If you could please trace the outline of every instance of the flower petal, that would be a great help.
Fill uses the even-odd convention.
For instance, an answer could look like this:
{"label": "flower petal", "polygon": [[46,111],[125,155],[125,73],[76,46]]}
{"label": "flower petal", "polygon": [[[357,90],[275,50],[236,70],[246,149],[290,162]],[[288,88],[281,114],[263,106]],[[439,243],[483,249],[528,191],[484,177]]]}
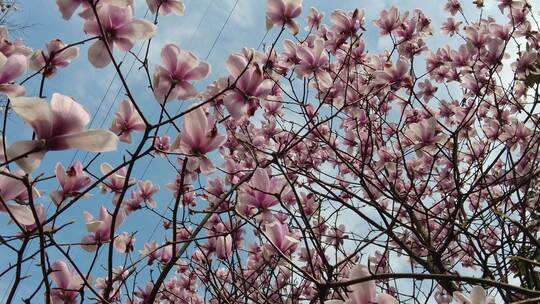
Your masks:
{"label": "flower petal", "polygon": [[26,123],[30,125],[37,134],[39,138],[47,138],[51,135],[53,124],[53,112],[48,102],[43,99],[35,97],[16,97],[11,100],[11,107]]}
{"label": "flower petal", "polygon": [[[94,42],[88,51],[88,58],[90,62],[94,67],[99,68],[103,68],[107,66],[111,61],[111,59],[109,55],[105,44],[102,40],[97,40],[99,41]],[[110,46],[112,52],[112,43]]]}
{"label": "flower petal", "polygon": [[35,223],[35,220],[29,207],[18,205],[12,204],[8,204],[7,207],[17,222],[22,225],[31,225]]}
{"label": "flower petal", "polygon": [[53,150],[61,150],[74,148],[94,152],[106,152],[116,150],[118,139],[117,135],[107,130],[99,129],[89,129],[89,130],[73,133],[52,138],[48,143],[48,149]]}
{"label": "flower petal", "polygon": [[[16,159],[15,161],[19,167],[27,173],[30,173],[39,167],[44,155],[45,155],[45,151],[39,151],[32,153],[28,153],[32,151],[36,151],[40,146],[40,142],[33,140],[35,141],[20,141],[16,142],[9,147],[7,151],[7,155],[9,160]],[[20,156],[25,155],[24,158]]]}
{"label": "flower petal", "polygon": [[90,115],[84,107],[71,98],[67,96],[56,93],[53,93],[51,101],[51,105],[54,116],[53,117],[53,130],[52,134],[55,136],[81,131],[90,121]]}

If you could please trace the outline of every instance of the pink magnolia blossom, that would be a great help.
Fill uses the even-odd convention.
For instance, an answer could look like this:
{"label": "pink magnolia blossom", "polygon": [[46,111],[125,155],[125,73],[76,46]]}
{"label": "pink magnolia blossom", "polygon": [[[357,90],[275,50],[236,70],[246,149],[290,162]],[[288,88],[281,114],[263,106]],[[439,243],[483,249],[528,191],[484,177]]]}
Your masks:
{"label": "pink magnolia blossom", "polygon": [[146,0],[148,6],[151,12],[154,14],[159,10],[159,14],[165,16],[171,13],[181,16],[184,14],[185,8],[184,3],[180,0]]}
{"label": "pink magnolia blossom", "polygon": [[81,190],[88,186],[91,182],[91,178],[84,172],[82,163],[80,161],[76,161],[74,165],[67,171],[65,169],[61,163],[57,163],[55,171],[56,177],[62,189],[63,190],[55,191],[51,192],[50,196],[57,206],[61,204],[64,199],[71,196],[75,196],[79,194]]}
{"label": "pink magnolia blossom", "polygon": [[6,93],[8,96],[13,97],[24,95],[25,91],[25,87],[13,83],[15,80],[24,74],[27,68],[27,60],[26,56],[19,54],[14,54],[9,57],[0,52],[0,92]]}
{"label": "pink magnolia blossom", "polygon": [[15,159],[16,163],[25,171],[29,173],[38,167],[47,151],[63,150],[74,148],[94,152],[103,152],[115,150],[118,139],[116,135],[109,131],[98,129],[84,129],[90,120],[90,115],[82,106],[70,97],[54,93],[50,104],[45,100],[33,97],[19,97],[12,99],[11,107],[34,131],[37,139],[14,142],[7,150],[7,154],[10,159]]}
{"label": "pink magnolia blossom", "polygon": [[172,100],[179,99],[188,99],[196,96],[197,92],[195,87],[189,82],[200,80],[208,76],[211,70],[210,65],[206,62],[202,62],[191,52],[181,49],[173,44],[168,44],[161,50],[161,56],[164,66],[157,65],[154,73],[152,82],[154,89],[154,94],[157,100],[161,103]]}
{"label": "pink magnolia blossom", "polygon": [[127,100],[123,100],[120,106],[120,110],[116,113],[110,130],[119,136],[119,140],[128,143],[132,143],[131,133],[136,131],[141,132],[145,130],[146,126],[142,118],[133,105],[131,101]]}
{"label": "pink magnolia blossom", "polygon": [[256,64],[248,67],[249,62],[245,56],[241,54],[236,53],[229,56],[227,60],[227,67],[230,73],[229,80],[231,83],[237,80],[235,89],[227,92],[223,101],[225,106],[233,118],[239,118],[245,115],[252,116],[258,107],[258,100],[267,97],[271,91],[273,85],[271,79],[264,79],[262,68]]}
{"label": "pink magnolia blossom", "polygon": [[441,28],[442,32],[449,35],[451,37],[455,35],[459,31],[460,25],[463,23],[460,21],[456,21],[454,18],[450,17],[443,23],[443,24]]}
{"label": "pink magnolia blossom", "polygon": [[432,118],[427,119],[421,121],[417,123],[412,123],[409,127],[409,131],[406,133],[416,146],[418,148],[435,144],[440,142],[445,139],[444,134],[441,134],[436,118]]}
{"label": "pink magnolia blossom", "polygon": [[380,35],[387,35],[391,33],[400,26],[401,23],[399,13],[399,9],[393,6],[388,10],[382,10],[380,14],[379,19],[373,22],[381,29]]}
{"label": "pink magnolia blossom", "polygon": [[[398,304],[399,302],[393,297],[387,294],[383,293],[377,295],[376,290],[376,286],[374,281],[368,281],[348,286],[348,289],[352,291],[346,296],[348,297],[347,301],[335,300],[326,301],[325,303],[334,304],[369,304],[373,303],[382,304]],[[348,280],[352,280],[367,277],[371,275],[367,267],[363,265],[356,265],[351,271],[349,275]]]}
{"label": "pink magnolia blossom", "polygon": [[384,71],[379,71],[375,73],[375,79],[374,83],[382,85],[392,85],[401,86],[401,84],[409,85],[412,84],[412,80],[409,74],[410,64],[408,60],[404,57],[400,57],[396,63],[385,66]]}
{"label": "pink magnolia blossom", "polygon": [[[120,195],[124,187],[127,173],[127,167],[122,167],[113,173],[107,176],[107,180],[103,183],[102,190],[105,192],[111,191],[110,192],[114,193],[113,200],[112,200],[114,204],[117,204]],[[113,171],[113,167],[108,163],[104,163],[100,165],[100,170],[104,176]],[[130,178],[127,183],[128,187],[135,184],[135,180],[132,178]]]}
{"label": "pink magnolia blossom", "polygon": [[208,173],[213,169],[213,165],[206,155],[208,153],[213,151],[223,145],[228,137],[222,135],[218,135],[215,123],[215,119],[211,116],[207,116],[203,108],[199,106],[187,114],[184,118],[184,130],[177,138],[173,144],[171,149],[178,149],[183,153],[195,156],[199,158],[200,169],[204,172]]}
{"label": "pink magnolia blossom", "polygon": [[223,260],[226,259],[232,255],[233,249],[233,239],[231,235],[227,233],[227,235],[215,237],[215,246],[216,254],[218,258]]}
{"label": "pink magnolia blossom", "polygon": [[309,75],[316,72],[320,71],[327,66],[329,61],[328,56],[324,51],[324,41],[320,38],[315,39],[313,48],[309,48],[305,46],[298,47],[297,51],[297,55],[299,59],[299,63],[296,67],[297,74],[301,77]]}
{"label": "pink magnolia blossom", "polygon": [[[145,20],[137,19],[133,19],[133,10],[131,6],[120,7],[112,4],[106,3],[97,7],[97,14],[103,28],[105,37],[93,43],[88,52],[88,58],[92,65],[97,68],[104,68],[111,62],[111,58],[109,54],[105,43],[102,39],[106,39],[108,45],[112,52],[115,44],[123,51],[127,52],[132,49],[136,41],[141,40],[145,40],[153,36],[156,28],[153,24]],[[86,20],[83,30],[88,34],[101,36],[101,31],[97,19],[94,17]]]}
{"label": "pink magnolia blossom", "polygon": [[22,176],[22,174],[10,172],[6,169],[1,169],[0,178],[0,212],[11,214],[16,222],[22,225],[31,225],[35,223],[35,220],[29,207],[16,203],[7,203],[11,201],[23,201],[28,199],[28,193],[27,188],[21,180],[7,175],[8,174],[16,176]]}
{"label": "pink magnolia blossom", "polygon": [[461,304],[495,304],[495,298],[486,296],[486,292],[483,287],[478,286],[474,286],[470,294],[465,294],[461,292],[457,292],[457,291],[453,293],[453,297]]}
{"label": "pink magnolia blossom", "polygon": [[148,181],[139,181],[138,184],[139,189],[136,193],[135,191],[135,196],[139,198],[146,203],[149,207],[154,208],[157,206],[157,203],[153,197],[154,194],[160,191],[160,187],[156,185],[154,185],[151,181],[147,180]]}
{"label": "pink magnolia blossom", "polygon": [[114,243],[113,244],[116,250],[117,250],[121,253],[128,253],[133,251],[134,249],[135,238],[134,235],[132,235],[126,232],[123,232],[123,233],[119,235],[114,239]]}
{"label": "pink magnolia blossom", "polygon": [[72,46],[67,48],[66,44],[59,39],[54,39],[47,44],[47,53],[40,49],[34,52],[34,54],[30,57],[29,64],[30,70],[39,71],[45,68],[42,72],[46,77],[52,77],[56,72],[58,68],[63,68],[70,64],[72,60],[79,56],[79,48]]}
{"label": "pink magnolia blossom", "polygon": [[287,254],[295,251],[299,241],[289,230],[288,225],[276,220],[276,221],[269,223],[265,225],[265,231],[274,248],[278,250],[283,254]]}
{"label": "pink magnolia blossom", "polygon": [[319,12],[315,7],[311,7],[310,10],[309,14],[306,18],[307,22],[307,25],[306,30],[317,29],[320,27],[325,14],[323,12]]}
{"label": "pink magnolia blossom", "polygon": [[283,181],[275,177],[270,178],[266,169],[257,168],[254,173],[248,185],[249,186],[241,196],[241,201],[248,205],[259,209],[263,211],[268,211],[269,208],[278,204],[279,202],[275,195],[282,191]]}
{"label": "pink magnolia blossom", "polygon": [[84,282],[80,275],[74,269],[70,270],[67,264],[63,261],[57,261],[51,264],[51,276],[56,285],[57,286],[51,289],[51,302],[54,304],[73,304],[78,303],[77,298],[79,294],[79,290],[83,287]]}
{"label": "pink magnolia blossom", "polygon": [[365,11],[356,9],[354,12],[346,12],[342,10],[336,10],[332,12],[330,18],[333,24],[332,30],[341,35],[347,37],[355,35],[360,29],[364,30],[365,16]]}
{"label": "pink magnolia blossom", "polygon": [[[83,238],[81,242],[82,244],[82,248],[89,252],[95,251],[100,243],[110,241],[110,236],[112,224],[112,216],[105,207],[102,206],[100,210],[99,217],[98,219],[94,218],[91,213],[85,212],[84,214],[86,221],[86,228],[91,234]],[[125,211],[121,208],[119,212],[115,222],[115,228],[119,227],[122,223],[125,217]]]}
{"label": "pink magnolia blossom", "polygon": [[267,0],[267,15],[266,24],[267,30],[271,29],[275,25],[280,26],[286,26],[291,32],[294,35],[298,34],[299,30],[299,25],[294,19],[298,17],[301,13],[302,9],[302,0]]}

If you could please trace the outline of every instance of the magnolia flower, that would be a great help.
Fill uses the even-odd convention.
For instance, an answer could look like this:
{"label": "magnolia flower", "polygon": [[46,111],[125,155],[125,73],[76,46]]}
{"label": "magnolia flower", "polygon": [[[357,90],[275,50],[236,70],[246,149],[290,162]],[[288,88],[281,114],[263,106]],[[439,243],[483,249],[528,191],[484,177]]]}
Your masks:
{"label": "magnolia flower", "polygon": [[16,142],[8,148],[7,153],[9,159],[14,160],[25,172],[30,173],[38,167],[47,151],[62,150],[74,148],[94,152],[102,152],[116,150],[118,137],[110,131],[98,129],[84,129],[90,120],[89,113],[78,103],[69,97],[56,93],[52,97],[50,105],[45,99],[33,97],[21,97],[13,98],[11,104],[12,108],[34,131],[37,139]]}
{"label": "magnolia flower", "polygon": [[297,48],[296,53],[299,59],[299,63],[296,67],[296,71],[299,77],[302,77],[318,71],[327,66],[329,60],[327,54],[324,53],[324,39],[318,38],[314,40],[314,45],[312,49],[304,46]]}
{"label": "magnolia flower", "polygon": [[461,304],[494,304],[496,300],[492,297],[487,297],[486,292],[482,287],[478,286],[474,286],[470,294],[466,295],[461,292],[457,292],[457,291],[453,293],[453,297]]}
{"label": "magnolia flower", "polygon": [[113,245],[114,245],[115,249],[119,251],[121,253],[125,253],[132,252],[134,249],[135,238],[134,235],[132,235],[126,232],[124,232],[116,237],[115,237]]}
{"label": "magnolia flower", "polygon": [[233,240],[232,235],[228,234],[224,236],[219,236],[215,238],[215,246],[216,254],[218,258],[223,260],[232,255],[233,246]]}
{"label": "magnolia flower", "polygon": [[[352,291],[347,294],[347,301],[335,300],[325,301],[326,304],[370,304],[374,303],[381,304],[398,304],[398,301],[393,297],[384,293],[377,295],[376,292],[376,286],[374,281],[368,281],[348,286],[348,289]],[[356,265],[351,271],[347,280],[353,280],[371,276],[367,267],[363,265]]]}
{"label": "magnolia flower", "polygon": [[66,48],[66,44],[59,39],[51,40],[47,45],[47,53],[40,49],[39,49],[30,57],[29,64],[30,70],[39,71],[45,67],[45,70],[41,71],[46,77],[52,77],[56,73],[57,69],[65,67],[74,59],[79,55],[79,47],[70,47]]}
{"label": "magnolia flower", "polygon": [[292,33],[294,35],[298,34],[299,30],[299,24],[293,20],[301,14],[302,6],[302,0],[268,0],[267,5],[266,24],[267,30],[271,29],[275,25],[280,26],[286,26]]}
{"label": "magnolia flower", "polygon": [[131,101],[127,100],[123,100],[120,106],[120,110],[115,114],[115,118],[110,129],[113,132],[119,137],[119,140],[128,143],[132,142],[131,136],[131,132],[137,131],[141,132],[145,130],[146,126],[142,118],[133,105]]}
{"label": "magnolia flower", "polygon": [[77,299],[79,292],[84,283],[83,279],[81,277],[74,269],[70,271],[68,265],[63,261],[55,261],[51,266],[51,274],[52,278],[56,285],[56,288],[51,288],[51,300],[53,304],[73,304],[78,303]]}
{"label": "magnolia flower", "polygon": [[277,194],[281,192],[283,183],[281,179],[269,177],[267,170],[261,168],[257,168],[254,173],[248,185],[248,189],[241,195],[241,200],[245,203],[251,206],[259,209],[266,212],[270,207],[280,204],[278,200],[273,194]]}
{"label": "magnolia flower", "polygon": [[401,23],[399,15],[399,9],[394,6],[392,6],[389,11],[383,9],[381,12],[378,20],[374,21],[375,25],[379,27],[381,31],[380,35],[382,36],[387,35],[399,27]]}
{"label": "magnolia flower", "polygon": [[160,188],[159,186],[155,186],[151,181],[147,180],[148,181],[139,181],[138,184],[139,189],[135,194],[136,198],[139,198],[140,200],[145,202],[149,207],[154,208],[158,205],[153,197],[155,193],[159,192]]}
{"label": "magnolia flower", "polygon": [[400,57],[394,66],[393,64],[386,65],[383,71],[379,71],[375,72],[375,77],[374,83],[381,85],[392,85],[394,84],[399,85],[403,84],[408,85],[412,85],[412,80],[409,74],[410,65],[408,61],[405,57]]}
{"label": "magnolia flower", "polygon": [[[115,44],[122,50],[126,52],[132,48],[137,40],[145,40],[153,36],[156,28],[154,24],[145,20],[137,19],[133,19],[133,10],[131,6],[120,7],[107,3],[97,7],[97,14],[104,32],[105,38],[112,53]],[[107,51],[107,47],[102,38],[93,43],[88,52],[88,58],[94,67],[98,68],[102,68],[108,65],[111,61],[111,57]],[[96,18],[86,20],[83,29],[88,34],[101,36],[101,29]]]}
{"label": "magnolia flower", "polygon": [[[87,223],[86,225],[87,229],[91,234],[83,238],[81,242],[82,244],[82,248],[89,252],[93,252],[97,249],[97,245],[102,242],[106,242],[110,240],[110,236],[112,223],[112,217],[106,208],[102,206],[100,210],[99,219],[95,219],[90,213],[86,212],[84,214]],[[125,212],[121,208],[115,222],[115,229],[121,225],[125,217]]]}
{"label": "magnolia flower", "polygon": [[199,106],[194,110],[188,113],[184,118],[184,130],[177,138],[173,144],[172,149],[178,149],[183,153],[199,157],[201,171],[205,173],[210,172],[213,168],[211,161],[207,158],[206,154],[218,148],[225,143],[227,137],[222,135],[218,135],[215,125],[215,121],[213,117],[208,117],[203,109]]}
{"label": "magnolia flower", "polygon": [[324,13],[318,11],[315,7],[311,7],[309,15],[306,17],[307,21],[307,25],[306,30],[310,30],[311,28],[318,29],[320,29],[319,28],[324,17]]}
{"label": "magnolia flower", "polygon": [[183,15],[185,10],[185,6],[181,0],[146,0],[148,6],[151,12],[154,14],[159,10],[159,14],[165,16],[173,13],[179,16]]}
{"label": "magnolia flower", "polygon": [[27,60],[26,56],[19,54],[14,54],[8,57],[0,52],[0,92],[6,93],[8,96],[13,97],[24,95],[25,91],[24,87],[13,83],[13,81],[20,77],[20,76],[24,74],[27,68]]}
{"label": "magnolia flower", "polygon": [[444,134],[441,134],[438,126],[437,119],[433,117],[423,120],[417,123],[413,123],[409,126],[409,130],[406,134],[413,142],[417,148],[433,145],[433,144],[442,142],[445,138]]}
{"label": "magnolia flower", "polygon": [[262,69],[259,65],[248,66],[248,60],[241,54],[236,53],[229,56],[227,60],[227,67],[230,73],[229,80],[231,83],[236,81],[235,89],[227,92],[224,98],[224,104],[233,118],[239,118],[246,114],[253,115],[258,105],[258,99],[266,98],[271,91],[273,85],[272,80],[264,78]]}
{"label": "magnolia flower", "polygon": [[51,198],[57,206],[61,204],[64,199],[70,196],[75,196],[79,194],[79,192],[91,183],[91,178],[84,172],[82,163],[80,161],[76,161],[75,163],[67,172],[61,163],[57,163],[55,171],[56,177],[62,189],[63,190],[58,191],[54,191],[50,193]]}
{"label": "magnolia flower", "polygon": [[276,249],[285,254],[295,251],[299,240],[290,232],[287,224],[282,223],[278,220],[274,221],[265,225],[265,231],[268,237],[272,244]]}
{"label": "magnolia flower", "polygon": [[191,52],[183,50],[173,44],[168,44],[161,50],[161,56],[164,66],[157,65],[154,73],[152,82],[154,89],[154,94],[156,98],[160,103],[164,103],[166,98],[168,100],[183,99],[187,99],[197,96],[196,88],[189,82],[203,79],[210,73],[211,67],[207,62],[202,62]]}
{"label": "magnolia flower", "polygon": [[333,24],[332,30],[341,35],[346,36],[354,36],[359,29],[365,30],[363,26],[365,21],[365,11],[356,9],[354,12],[346,12],[342,10],[336,10],[332,12],[330,18]]}
{"label": "magnolia flower", "polygon": [[8,204],[9,201],[28,200],[28,193],[27,188],[22,181],[19,180],[6,174],[17,176],[22,176],[22,174],[14,173],[10,172],[6,169],[2,169],[0,173],[0,212],[10,213],[16,222],[22,225],[31,225],[35,223],[35,220],[30,209],[26,206],[15,204]]}

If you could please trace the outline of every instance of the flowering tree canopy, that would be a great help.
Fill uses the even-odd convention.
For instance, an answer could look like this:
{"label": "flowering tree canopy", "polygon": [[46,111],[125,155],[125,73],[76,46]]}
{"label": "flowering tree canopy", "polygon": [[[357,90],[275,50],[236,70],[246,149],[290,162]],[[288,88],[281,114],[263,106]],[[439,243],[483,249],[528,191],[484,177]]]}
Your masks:
{"label": "flowering tree canopy", "polygon": [[[180,0],[56,0],[57,16],[67,26],[77,28],[82,39],[70,42],[47,36],[34,51],[20,39],[11,39],[6,27],[0,30],[0,91],[5,100],[0,157],[0,251],[5,260],[0,273],[7,303],[269,303],[387,304],[392,303],[539,303],[540,295],[540,31],[538,7],[531,0],[448,0],[440,4],[441,25],[420,9],[408,11],[396,6],[383,7],[374,21],[367,16],[371,7],[329,11],[307,6],[308,0],[266,0],[266,35],[257,49],[241,47],[226,57],[221,73],[189,49],[189,43],[180,45],[157,39],[161,20],[180,20],[190,9]],[[94,75],[116,74],[121,83],[121,101],[108,113],[96,109],[91,96],[69,96],[58,83],[73,83],[64,73],[76,61],[87,61]],[[138,84],[127,78],[126,59],[133,59]],[[99,116],[108,124],[97,127],[93,120]],[[371,35],[384,47],[374,46]]]}

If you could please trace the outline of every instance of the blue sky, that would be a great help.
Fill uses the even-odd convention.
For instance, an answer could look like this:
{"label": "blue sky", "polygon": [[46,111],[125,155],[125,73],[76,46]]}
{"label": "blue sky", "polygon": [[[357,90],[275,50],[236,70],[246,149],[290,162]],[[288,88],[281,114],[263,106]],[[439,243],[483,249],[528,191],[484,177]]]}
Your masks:
{"label": "blue sky", "polygon": [[[161,47],[166,43],[175,43],[194,52],[201,58],[206,57],[215,40],[215,45],[208,59],[213,68],[209,79],[198,84],[198,89],[202,90],[210,81],[226,74],[224,61],[230,53],[245,47],[256,48],[265,33],[265,0],[239,0],[218,41],[216,37],[237,0],[185,0],[186,14],[180,17],[172,15],[160,18],[159,29],[151,48],[150,64],[151,68],[160,61],[159,54]],[[88,45],[84,45],[78,58],[67,68],[62,70],[45,84],[45,96],[57,92],[72,96],[84,105],[95,118],[91,126],[108,128],[122,98],[123,93],[119,79],[115,77],[112,65],[100,70],[93,68],[86,59]],[[50,39],[59,38],[69,44],[89,37],[82,32],[82,19],[77,16],[68,21],[63,20],[53,1],[24,0],[20,4],[20,11],[14,16],[13,23],[30,26],[25,29],[14,32],[12,36],[22,38],[26,44],[34,49],[43,48]],[[314,6],[325,12],[325,23],[333,9],[339,8],[344,9],[365,8],[368,31],[365,37],[367,48],[376,53],[388,45],[388,40],[380,39],[372,23],[381,9],[396,5],[403,11],[420,7],[433,19],[435,32],[448,16],[442,9],[445,1],[417,1],[339,0],[303,0],[303,16],[299,20],[303,29],[309,7]],[[78,232],[57,235],[60,241],[79,241],[85,231],[82,212],[86,210],[96,215],[101,205],[111,208],[110,197],[98,193],[92,198],[82,201],[62,217],[62,222],[77,221],[70,230]],[[159,106],[146,88],[145,75],[140,71],[132,56],[128,55],[122,66],[124,71],[132,70],[128,77],[128,81],[138,102],[154,123],[159,113]],[[160,219],[144,210],[129,218],[119,231],[137,231],[137,249],[141,248]],[[143,178],[159,181],[162,190],[158,197],[158,211],[164,211],[172,194],[163,186],[174,179],[174,174],[165,161],[157,159]],[[51,173],[59,160],[67,167],[76,152],[68,152],[49,153],[38,172]],[[12,117],[8,138],[9,142],[31,136],[31,128],[24,127],[16,117]],[[122,144],[117,152],[105,154],[98,159],[96,165],[106,161],[117,165],[126,149],[132,150],[136,144],[128,145]],[[36,266],[30,273],[38,276],[25,280],[21,294],[28,294],[33,282],[38,282],[39,275]],[[27,84],[27,95],[34,96],[38,93],[40,79],[36,78]],[[15,259],[0,247],[0,268]],[[141,18],[146,13],[146,1],[136,0],[136,15]],[[149,160],[145,159],[136,167],[134,176],[139,179]],[[189,103],[177,102],[168,106],[172,113],[181,107],[189,107]],[[54,183],[44,183],[39,189],[47,192],[54,190]],[[498,12],[493,1],[487,0],[487,12]],[[278,31],[274,29],[270,31],[266,39],[267,43],[273,41]],[[8,280],[2,279],[0,285],[0,298],[8,284]],[[82,264],[90,255],[80,251],[73,256],[81,257]],[[164,240],[163,230],[158,229],[155,237],[159,242]],[[0,224],[3,230],[12,231],[2,217]],[[46,192],[41,201],[47,206],[50,201]],[[445,41],[434,38],[430,43],[441,44]],[[99,170],[95,166],[90,169],[99,176]],[[83,160],[85,152],[77,154],[77,158]],[[124,54],[117,51],[116,58],[123,58]],[[137,44],[132,51],[138,52],[141,44]],[[169,135],[174,138],[177,133],[170,131]],[[471,6],[472,1],[463,1]],[[53,252],[50,260],[56,259]]]}

